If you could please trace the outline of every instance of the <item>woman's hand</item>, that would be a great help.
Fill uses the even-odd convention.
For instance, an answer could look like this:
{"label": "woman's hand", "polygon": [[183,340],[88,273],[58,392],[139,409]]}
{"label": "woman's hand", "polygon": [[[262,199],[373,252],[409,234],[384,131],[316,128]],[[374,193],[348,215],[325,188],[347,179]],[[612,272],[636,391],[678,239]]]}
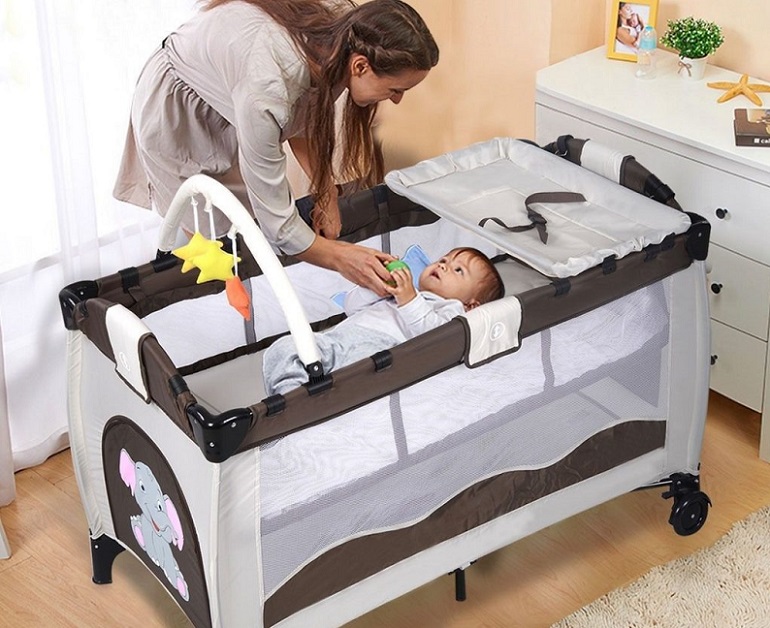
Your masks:
{"label": "woman's hand", "polygon": [[385,264],[396,259],[394,256],[374,249],[342,241],[331,240],[318,236],[310,247],[305,251],[297,256],[300,260],[337,271],[347,279],[374,292],[379,296],[387,296],[386,282],[391,280],[391,273],[385,268]]}
{"label": "woman's hand", "polygon": [[399,268],[391,271],[391,283],[385,285],[385,289],[387,293],[394,297],[399,306],[405,305],[414,299],[417,295],[413,282],[411,271],[407,268]]}
{"label": "woman's hand", "polygon": [[387,263],[394,260],[393,256],[374,249],[344,242],[338,241],[333,243],[339,246],[337,254],[338,262],[336,269],[347,279],[374,292],[379,296],[387,296],[387,282],[391,280],[391,273],[384,267]]}

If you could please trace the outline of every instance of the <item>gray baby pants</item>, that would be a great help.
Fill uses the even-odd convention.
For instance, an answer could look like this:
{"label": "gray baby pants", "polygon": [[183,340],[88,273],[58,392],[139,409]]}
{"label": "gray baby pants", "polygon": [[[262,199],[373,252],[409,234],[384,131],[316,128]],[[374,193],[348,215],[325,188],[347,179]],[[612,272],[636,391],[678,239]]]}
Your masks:
{"label": "gray baby pants", "polygon": [[[353,324],[349,325],[342,324],[325,332],[314,334],[318,348],[324,373],[329,373],[341,367],[370,356],[376,352],[391,348],[400,342],[397,338],[381,332]],[[298,356],[293,338],[289,335],[279,339],[266,350],[263,357],[263,376],[267,395],[283,394],[308,382],[308,375]]]}

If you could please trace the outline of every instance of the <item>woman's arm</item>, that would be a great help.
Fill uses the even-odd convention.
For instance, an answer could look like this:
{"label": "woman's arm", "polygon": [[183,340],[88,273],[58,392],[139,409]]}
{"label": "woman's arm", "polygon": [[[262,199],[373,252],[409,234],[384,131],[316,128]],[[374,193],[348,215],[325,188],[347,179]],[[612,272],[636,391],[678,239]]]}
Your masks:
{"label": "woman's arm", "polygon": [[337,271],[350,281],[373,291],[379,296],[386,296],[385,284],[390,278],[390,273],[384,268],[386,263],[395,259],[392,255],[370,248],[341,241],[330,240],[318,235],[309,248],[296,256],[300,260],[329,269]]}
{"label": "woman's arm", "polygon": [[[390,276],[383,264],[396,258],[380,251],[340,241],[332,240],[317,234],[303,220],[296,209],[286,176],[286,158],[280,138],[280,128],[276,121],[280,119],[282,111],[278,104],[272,104],[264,97],[258,98],[252,93],[235,95],[240,168],[258,224],[269,241],[284,252],[306,262],[340,272],[346,279],[370,289],[380,296],[385,296],[383,284]],[[298,157],[301,166],[304,157]]]}

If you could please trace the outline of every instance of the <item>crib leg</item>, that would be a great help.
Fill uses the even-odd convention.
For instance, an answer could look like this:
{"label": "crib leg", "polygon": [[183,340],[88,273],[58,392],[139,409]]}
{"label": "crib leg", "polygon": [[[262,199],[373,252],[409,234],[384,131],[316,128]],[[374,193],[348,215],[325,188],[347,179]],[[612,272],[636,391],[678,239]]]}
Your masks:
{"label": "crib leg", "polygon": [[111,538],[105,535],[102,535],[96,539],[91,538],[92,578],[93,582],[97,584],[108,584],[112,582],[111,570],[115,557],[124,550],[124,547]]}
{"label": "crib leg", "polygon": [[454,571],[455,579],[456,601],[461,602],[466,600],[466,585],[465,572],[463,568],[459,568]]}
{"label": "crib leg", "polygon": [[455,594],[456,601],[461,602],[466,600],[466,587],[465,570],[477,561],[473,560],[462,565],[449,574],[450,575],[454,574],[455,578],[455,586],[456,596]]}

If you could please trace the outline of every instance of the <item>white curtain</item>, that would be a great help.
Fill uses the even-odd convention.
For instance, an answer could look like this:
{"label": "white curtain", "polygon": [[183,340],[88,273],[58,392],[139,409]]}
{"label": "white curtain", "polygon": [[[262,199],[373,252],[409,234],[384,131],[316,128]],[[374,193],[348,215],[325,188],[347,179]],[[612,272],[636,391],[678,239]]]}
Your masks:
{"label": "white curtain", "polygon": [[68,446],[67,431],[65,350],[66,334],[58,303],[58,290],[75,281],[97,278],[150,260],[154,256],[159,220],[154,214],[113,200],[111,194],[125,137],[133,86],[144,62],[161,40],[198,8],[193,0],[3,0],[0,4],[0,268],[0,507],[14,499],[13,471],[36,465]]}

